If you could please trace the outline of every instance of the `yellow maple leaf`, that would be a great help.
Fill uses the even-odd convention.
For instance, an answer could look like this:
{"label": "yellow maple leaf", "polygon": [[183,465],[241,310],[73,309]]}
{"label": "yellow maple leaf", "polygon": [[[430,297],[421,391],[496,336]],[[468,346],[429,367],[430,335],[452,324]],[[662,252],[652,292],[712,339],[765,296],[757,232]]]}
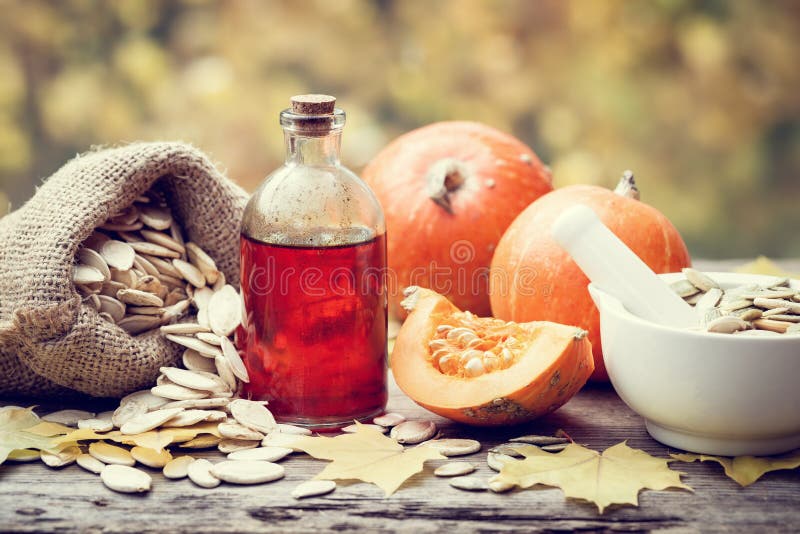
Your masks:
{"label": "yellow maple leaf", "polygon": [[800,466],[800,450],[780,456],[770,457],[741,456],[732,458],[689,453],[677,454],[671,454],[672,457],[683,462],[706,461],[714,461],[722,466],[726,475],[744,487],[752,484],[768,472],[786,469],[794,469]]}
{"label": "yellow maple leaf", "polygon": [[799,275],[787,272],[774,262],[765,256],[758,256],[755,260],[740,266],[735,269],[736,272],[754,274],[758,274],[782,277],[797,278]]}
{"label": "yellow maple leaf", "polygon": [[316,478],[328,480],[359,480],[377,485],[384,491],[387,497],[393,493],[410,477],[423,469],[425,461],[446,458],[433,448],[423,445],[406,449],[394,440],[374,429],[357,423],[357,432],[331,437],[300,437],[292,443],[292,447],[303,451],[317,459],[333,460]]}
{"label": "yellow maple leaf", "polygon": [[128,435],[115,431],[99,433],[89,429],[82,429],[74,430],[62,436],[56,438],[56,442],[62,447],[82,441],[91,441],[108,440],[129,445],[134,445],[155,450],[160,450],[171,444],[186,442],[201,434],[209,434],[219,437],[217,423],[202,422],[191,426],[170,428],[149,431],[138,434]]}
{"label": "yellow maple leaf", "polygon": [[9,457],[13,458],[25,453],[14,451],[31,450],[51,450],[54,446],[54,440],[48,436],[36,434],[28,430],[37,426],[41,421],[31,408],[5,407],[0,410],[0,465]]}
{"label": "yellow maple leaf", "polygon": [[526,488],[539,484],[561,488],[566,497],[582,499],[595,503],[601,514],[611,504],[625,504],[638,505],[638,494],[641,489],[661,490],[671,488],[692,489],[679,480],[682,473],[669,469],[668,464],[671,460],[652,457],[643,451],[630,448],[624,441],[607,449],[601,454],[576,444],[570,444],[563,450],[555,454],[546,452],[533,445],[513,447],[524,455],[525,459],[506,462],[497,476],[492,479]]}

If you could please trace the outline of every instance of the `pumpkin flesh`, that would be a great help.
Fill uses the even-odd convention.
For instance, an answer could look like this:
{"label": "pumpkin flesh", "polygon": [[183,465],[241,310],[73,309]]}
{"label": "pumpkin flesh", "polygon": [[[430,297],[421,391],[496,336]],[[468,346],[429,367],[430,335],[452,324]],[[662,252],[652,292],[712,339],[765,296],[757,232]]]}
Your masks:
{"label": "pumpkin flesh", "polygon": [[[494,318],[480,318],[468,312],[462,312],[444,297],[430,290],[416,289],[414,307],[399,333],[392,355],[392,369],[399,387],[417,403],[435,413],[468,424],[489,426],[521,423],[544,415],[560,407],[582,387],[593,370],[591,347],[582,329],[550,322],[508,323]],[[483,367],[475,371],[476,360],[482,361]],[[467,329],[476,335],[470,336]]]}

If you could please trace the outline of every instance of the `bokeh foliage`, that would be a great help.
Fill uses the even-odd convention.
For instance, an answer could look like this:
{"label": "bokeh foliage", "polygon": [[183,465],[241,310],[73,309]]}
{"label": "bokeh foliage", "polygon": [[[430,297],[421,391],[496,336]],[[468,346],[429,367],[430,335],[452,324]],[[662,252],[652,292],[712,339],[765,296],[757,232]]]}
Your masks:
{"label": "bokeh foliage", "polygon": [[291,94],[314,91],[336,94],[349,116],[344,145],[346,163],[357,169],[389,140],[407,130],[436,120],[465,119],[482,121],[518,135],[552,166],[557,185],[591,182],[611,187],[626,167],[636,171],[645,200],[663,210],[681,230],[695,255],[714,257],[755,255],[800,256],[800,26],[800,1],[469,0],[266,0],[209,2],[200,0],[0,0],[0,214],[26,200],[39,182],[69,158],[93,145],[145,139],[184,139],[208,151],[232,177],[250,189],[281,160],[284,146],[276,116]]}

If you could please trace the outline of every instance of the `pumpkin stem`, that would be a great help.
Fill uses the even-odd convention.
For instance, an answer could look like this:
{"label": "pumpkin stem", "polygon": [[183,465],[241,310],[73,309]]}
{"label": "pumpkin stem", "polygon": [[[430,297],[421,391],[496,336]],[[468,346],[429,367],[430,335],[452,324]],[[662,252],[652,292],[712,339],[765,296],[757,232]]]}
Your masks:
{"label": "pumpkin stem", "polygon": [[466,179],[467,173],[463,164],[457,160],[452,158],[444,158],[431,165],[425,177],[427,192],[430,198],[436,203],[450,213],[452,213],[452,209],[449,194],[460,188]]}
{"label": "pumpkin stem", "polygon": [[630,170],[624,171],[621,179],[614,191],[615,194],[628,198],[631,198],[636,200],[640,200],[640,193],[634,179],[634,173]]}

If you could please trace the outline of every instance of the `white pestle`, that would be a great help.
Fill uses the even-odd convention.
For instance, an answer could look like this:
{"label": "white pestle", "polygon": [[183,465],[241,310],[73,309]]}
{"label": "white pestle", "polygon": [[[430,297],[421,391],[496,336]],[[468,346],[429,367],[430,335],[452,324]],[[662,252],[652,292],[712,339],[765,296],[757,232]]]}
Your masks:
{"label": "white pestle", "polygon": [[595,286],[620,301],[627,310],[638,317],[662,325],[682,328],[698,325],[698,319],[694,309],[681,298],[614,234],[602,223],[594,211],[585,205],[578,205],[568,209],[556,219],[551,229],[551,235],[569,254]]}

